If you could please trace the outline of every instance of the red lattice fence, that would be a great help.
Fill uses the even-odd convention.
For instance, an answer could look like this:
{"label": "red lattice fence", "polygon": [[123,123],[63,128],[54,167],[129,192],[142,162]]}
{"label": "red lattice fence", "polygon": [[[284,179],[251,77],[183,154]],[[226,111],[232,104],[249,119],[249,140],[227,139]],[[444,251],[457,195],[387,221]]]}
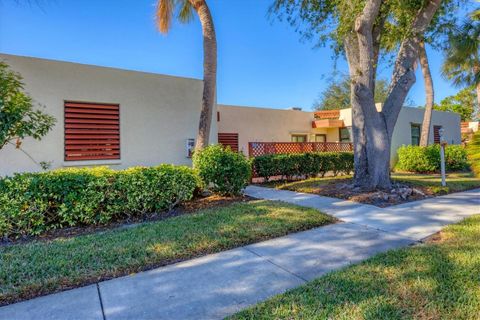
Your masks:
{"label": "red lattice fence", "polygon": [[319,152],[349,152],[353,151],[353,144],[345,142],[301,142],[303,143],[295,142],[249,142],[249,157],[256,157],[269,154],[285,154],[296,153]]}

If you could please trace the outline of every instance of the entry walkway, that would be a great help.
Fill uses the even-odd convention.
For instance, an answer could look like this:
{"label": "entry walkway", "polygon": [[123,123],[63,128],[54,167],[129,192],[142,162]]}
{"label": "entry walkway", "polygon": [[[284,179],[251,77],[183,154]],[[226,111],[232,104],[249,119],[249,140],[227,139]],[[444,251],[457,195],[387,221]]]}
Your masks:
{"label": "entry walkway", "polygon": [[0,308],[0,319],[197,319],[220,319],[237,311],[334,270],[363,260],[377,253],[411,244],[438,231],[444,226],[480,212],[480,189],[394,206],[386,209],[320,196],[249,186],[245,192],[252,197],[283,201],[303,206],[316,208],[339,218],[343,222],[294,234],[148,271],[30,300]]}

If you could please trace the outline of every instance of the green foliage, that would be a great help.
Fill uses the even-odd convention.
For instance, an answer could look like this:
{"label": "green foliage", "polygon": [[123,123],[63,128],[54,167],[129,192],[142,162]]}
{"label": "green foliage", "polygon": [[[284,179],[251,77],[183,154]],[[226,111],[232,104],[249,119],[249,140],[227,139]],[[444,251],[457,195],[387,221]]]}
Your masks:
{"label": "green foliage", "polygon": [[127,218],[147,212],[156,212],[168,209],[180,202],[190,199],[197,184],[197,178],[192,169],[170,165],[162,165],[155,167],[140,167],[119,171],[115,171],[105,167],[74,169],[64,169],[38,173],[17,174],[0,180],[0,236],[7,237],[16,237],[28,235],[38,235],[48,230],[74,226],[99,224]]}
{"label": "green foliage", "polygon": [[445,52],[445,60],[442,66],[442,75],[447,79],[451,80],[454,85],[459,86],[475,86],[480,83],[480,70],[478,67],[480,64],[480,21],[472,18],[459,27],[450,36]]}
{"label": "green foliage", "polygon": [[[436,144],[425,147],[409,145],[405,145],[399,148],[397,151],[399,158],[395,168],[401,171],[416,172],[421,173],[438,172],[440,169],[440,146]],[[467,169],[468,167],[467,155],[465,149],[459,145],[450,145],[445,148],[446,171],[461,171]]]}
{"label": "green foliage", "polygon": [[469,121],[478,117],[479,116],[478,112],[479,108],[477,105],[476,93],[474,87],[469,87],[461,90],[455,95],[447,97],[441,100],[440,104],[434,106],[434,110],[453,112],[459,113],[462,121]]}
{"label": "green foliage", "polygon": [[477,131],[469,142],[466,147],[468,158],[472,170],[479,178],[480,176],[480,131]]}
{"label": "green foliage", "polygon": [[243,154],[232,151],[229,147],[225,148],[220,145],[211,145],[199,151],[196,151],[193,156],[193,164],[198,173],[203,187],[210,188],[215,192],[222,195],[235,195],[240,194],[241,190],[247,185],[251,176],[251,166],[248,160]]}
{"label": "green foliage", "polygon": [[[278,15],[280,20],[285,20],[294,27],[296,31],[300,33],[303,39],[318,41],[317,46],[331,45],[337,55],[344,51],[344,39],[354,31],[355,21],[362,11],[365,5],[365,1],[338,0],[275,0],[270,11]],[[406,38],[411,37],[414,18],[419,10],[427,5],[429,1],[421,0],[394,0],[392,1],[383,1],[380,10],[376,23],[380,23],[381,46],[383,53],[391,53],[398,49],[400,42]],[[435,47],[441,47],[445,40],[445,36],[456,22],[456,13],[466,0],[443,0],[425,35],[426,42]]]}
{"label": "green foliage", "polygon": [[281,176],[287,180],[297,176],[305,176],[310,177],[318,175],[324,176],[326,172],[333,171],[336,176],[339,173],[348,174],[353,171],[353,154],[349,152],[320,152],[316,153],[280,154],[267,155],[256,157],[253,161],[253,168],[258,177],[264,177],[267,181],[272,177],[277,176]]}
{"label": "green foliage", "polygon": [[48,133],[55,123],[55,118],[42,112],[41,110],[35,110],[33,106],[33,102],[32,98],[23,92],[24,88],[20,74],[12,71],[5,63],[0,61],[0,149],[13,140],[17,140],[16,143],[18,148],[20,140],[29,137],[39,140]]}
{"label": "green foliage", "polygon": [[[334,81],[330,82],[327,88],[320,94],[318,99],[314,102],[313,107],[316,110],[333,110],[351,108],[350,95],[350,77],[345,76],[339,81]],[[376,82],[375,91],[375,102],[379,103],[383,103],[385,101],[388,94],[388,81],[381,79]]]}

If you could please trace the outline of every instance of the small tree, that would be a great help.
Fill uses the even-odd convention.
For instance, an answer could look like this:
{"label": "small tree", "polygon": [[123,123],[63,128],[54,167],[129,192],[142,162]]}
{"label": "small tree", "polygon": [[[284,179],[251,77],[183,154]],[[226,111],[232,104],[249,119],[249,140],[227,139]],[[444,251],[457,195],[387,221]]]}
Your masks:
{"label": "small tree", "polygon": [[477,104],[480,104],[480,18],[479,9],[471,13],[471,19],[466,21],[449,39],[449,45],[446,49],[446,55],[445,60],[442,66],[442,73],[445,78],[452,81],[455,86],[475,86],[477,95]]}
{"label": "small tree", "polygon": [[27,94],[23,92],[24,86],[21,75],[11,70],[6,63],[0,61],[0,150],[8,143],[14,144],[19,149],[23,138],[30,137],[39,140],[48,133],[55,123],[55,118],[37,109],[34,109],[33,99]]}
{"label": "small tree", "polygon": [[445,98],[441,100],[439,105],[435,105],[434,110],[453,112],[459,113],[462,121],[469,121],[477,119],[480,114],[478,113],[479,107],[476,101],[476,95],[474,87],[468,87],[461,90],[456,94]]}
{"label": "small tree", "polygon": [[[340,109],[351,108],[350,91],[351,81],[348,76],[344,76],[341,80],[330,82],[327,88],[320,94],[318,99],[313,104],[313,108],[316,110],[336,110]],[[375,90],[375,103],[383,103],[387,97],[388,91],[388,81],[381,79],[376,81]]]}

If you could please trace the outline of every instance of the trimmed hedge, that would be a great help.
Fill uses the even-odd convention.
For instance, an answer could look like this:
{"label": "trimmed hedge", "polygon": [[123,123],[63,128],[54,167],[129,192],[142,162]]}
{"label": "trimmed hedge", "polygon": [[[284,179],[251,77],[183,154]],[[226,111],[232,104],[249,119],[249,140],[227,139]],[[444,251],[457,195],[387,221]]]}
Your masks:
{"label": "trimmed hedge", "polygon": [[[403,171],[416,172],[421,173],[438,172],[440,169],[440,146],[437,144],[425,147],[409,145],[402,146],[397,150],[398,160],[395,169]],[[468,169],[467,152],[461,145],[447,145],[445,149],[446,169],[448,171],[460,171]]]}
{"label": "trimmed hedge", "polygon": [[257,176],[263,177],[268,181],[271,177],[278,176],[288,179],[299,176],[304,176],[311,177],[319,175],[324,176],[328,171],[333,171],[334,175],[341,173],[348,174],[354,170],[354,157],[352,152],[319,152],[317,153],[279,154],[265,155],[254,158],[253,163],[253,168]]}
{"label": "trimmed hedge", "polygon": [[225,148],[221,145],[210,145],[202,150],[194,152],[193,159],[193,165],[199,176],[201,181],[202,187],[206,188],[210,188],[215,192],[222,195],[236,195],[240,194],[242,189],[248,184],[251,176],[251,165],[249,161],[243,154],[232,151],[230,147]]}
{"label": "trimmed hedge", "polygon": [[55,170],[47,172],[18,174],[0,180],[0,236],[4,238],[16,238],[29,235],[38,235],[48,230],[68,227],[99,224],[140,215],[147,212],[157,212],[171,208],[179,202],[191,199],[194,191],[198,184],[198,179],[193,170],[187,167],[168,165],[161,165],[156,167],[136,167],[119,171],[112,170],[105,167]]}

